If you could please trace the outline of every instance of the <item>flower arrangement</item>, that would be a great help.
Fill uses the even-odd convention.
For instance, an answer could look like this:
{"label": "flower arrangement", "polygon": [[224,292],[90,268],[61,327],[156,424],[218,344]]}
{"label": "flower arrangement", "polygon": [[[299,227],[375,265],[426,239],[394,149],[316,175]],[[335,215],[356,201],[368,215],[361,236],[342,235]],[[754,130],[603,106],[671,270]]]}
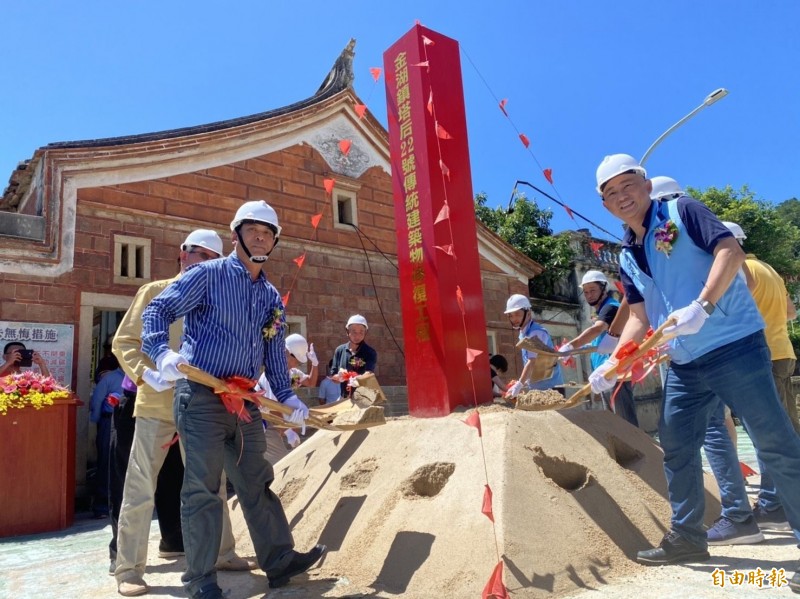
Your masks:
{"label": "flower arrangement", "polygon": [[58,384],[56,380],[49,376],[47,377],[32,371],[25,371],[8,375],[0,378],[0,414],[5,415],[10,408],[23,408],[27,406],[32,406],[37,410],[49,405],[53,405],[55,400],[70,398],[70,391]]}
{"label": "flower arrangement", "polygon": [[355,369],[361,368],[365,366],[365,361],[357,356],[352,356],[348,362],[349,365]]}
{"label": "flower arrangement", "polygon": [[272,340],[281,331],[286,328],[285,313],[281,307],[277,307],[273,309],[270,319],[267,321],[262,329],[262,334],[267,341]]}
{"label": "flower arrangement", "polygon": [[654,232],[655,242],[655,246],[658,251],[662,251],[668,257],[669,257],[678,234],[678,229],[675,223],[671,220],[667,220],[662,226],[656,228]]}

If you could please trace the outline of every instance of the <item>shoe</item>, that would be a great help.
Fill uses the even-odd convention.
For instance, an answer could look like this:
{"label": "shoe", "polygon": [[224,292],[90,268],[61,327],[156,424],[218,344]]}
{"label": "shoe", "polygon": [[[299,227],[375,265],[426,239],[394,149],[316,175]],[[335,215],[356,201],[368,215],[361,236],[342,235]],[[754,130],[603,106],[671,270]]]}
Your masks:
{"label": "shoe", "polygon": [[114,576],[116,567],[115,559],[111,559],[110,562],[109,571],[109,575]]}
{"label": "shoe", "polygon": [[766,540],[753,516],[748,517],[746,521],[741,523],[735,522],[724,516],[720,516],[713,525],[707,532],[708,545],[714,546],[723,545],[755,544]]}
{"label": "shoe", "polygon": [[304,553],[295,552],[290,561],[282,572],[272,575],[268,575],[269,588],[278,588],[287,584],[291,578],[306,571],[320,559],[327,549],[325,545],[318,544],[311,551]]}
{"label": "shoe", "polygon": [[207,584],[194,593],[190,594],[192,599],[225,599],[225,595],[215,581],[211,583]]}
{"label": "shoe", "polygon": [[159,549],[158,553],[158,557],[164,559],[168,559],[181,557],[185,555],[185,552],[182,550],[171,551],[167,550],[163,550]]}
{"label": "shoe", "polygon": [[119,594],[126,597],[130,597],[142,595],[147,593],[149,589],[143,578],[137,576],[119,583],[118,588]]}
{"label": "shoe", "polygon": [[642,564],[647,565],[665,565],[684,562],[696,562],[710,560],[710,555],[706,549],[692,543],[673,530],[665,535],[658,547],[643,551],[637,552],[637,561]]}
{"label": "shoe", "polygon": [[788,585],[793,592],[800,594],[800,564],[798,564],[798,569],[795,573],[793,577],[789,580]]}
{"label": "shoe", "polygon": [[783,506],[773,511],[768,511],[762,507],[758,502],[753,508],[753,514],[756,522],[761,530],[776,531],[789,531],[792,527],[788,524]]}
{"label": "shoe", "polygon": [[249,571],[257,568],[258,564],[255,560],[241,557],[234,554],[234,556],[227,560],[218,560],[215,566],[217,570],[228,571]]}

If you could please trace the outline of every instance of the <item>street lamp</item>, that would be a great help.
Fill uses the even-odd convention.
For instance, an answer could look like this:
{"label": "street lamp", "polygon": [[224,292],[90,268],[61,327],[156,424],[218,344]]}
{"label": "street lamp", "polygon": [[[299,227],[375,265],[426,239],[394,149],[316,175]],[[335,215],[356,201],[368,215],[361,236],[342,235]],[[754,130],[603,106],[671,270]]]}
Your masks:
{"label": "street lamp", "polygon": [[702,104],[697,107],[673,125],[658,137],[647,150],[640,160],[640,165],[644,166],[651,153],[666,137],[702,110],[707,107],[712,105],[729,94],[725,88],[719,88],[707,95]]}

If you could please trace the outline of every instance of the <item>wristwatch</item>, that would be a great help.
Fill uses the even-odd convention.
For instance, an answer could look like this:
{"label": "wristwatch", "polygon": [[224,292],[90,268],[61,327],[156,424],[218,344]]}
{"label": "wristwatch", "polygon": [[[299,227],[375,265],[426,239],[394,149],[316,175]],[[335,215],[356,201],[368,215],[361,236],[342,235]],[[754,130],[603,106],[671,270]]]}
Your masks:
{"label": "wristwatch", "polygon": [[714,304],[709,301],[705,300],[698,300],[699,304],[709,317],[714,311],[716,307]]}

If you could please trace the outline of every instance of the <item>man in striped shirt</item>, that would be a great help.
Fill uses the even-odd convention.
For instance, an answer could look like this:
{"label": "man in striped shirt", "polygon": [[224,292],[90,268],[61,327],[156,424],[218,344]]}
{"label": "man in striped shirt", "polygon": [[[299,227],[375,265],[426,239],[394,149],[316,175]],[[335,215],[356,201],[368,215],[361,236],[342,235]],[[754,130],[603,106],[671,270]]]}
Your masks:
{"label": "man in striped shirt", "polygon": [[[143,312],[142,349],[155,363],[162,378],[175,381],[174,416],[186,453],[181,515],[187,564],[182,580],[192,599],[218,599],[223,597],[214,569],[222,525],[222,505],[217,493],[223,466],[236,490],[253,542],[260,567],[267,573],[271,589],[285,585],[291,577],[304,572],[320,559],[326,548],[319,544],[307,553],[296,552],[285,513],[277,496],[269,488],[275,474],[264,456],[266,449],[259,410],[253,403],[246,404],[252,422],[246,423],[229,413],[211,388],[188,380],[178,367],[188,363],[221,379],[237,375],[256,380],[263,368],[276,398],[295,410],[287,420],[300,425],[308,415],[308,409],[291,389],[284,347],[285,318],[280,295],[261,269],[279,239],[281,229],[275,211],[263,201],[251,201],[241,205],[230,225],[235,251],[225,259],[206,262],[190,270],[156,297]],[[169,323],[184,317],[184,337],[179,353],[168,349]]]}

